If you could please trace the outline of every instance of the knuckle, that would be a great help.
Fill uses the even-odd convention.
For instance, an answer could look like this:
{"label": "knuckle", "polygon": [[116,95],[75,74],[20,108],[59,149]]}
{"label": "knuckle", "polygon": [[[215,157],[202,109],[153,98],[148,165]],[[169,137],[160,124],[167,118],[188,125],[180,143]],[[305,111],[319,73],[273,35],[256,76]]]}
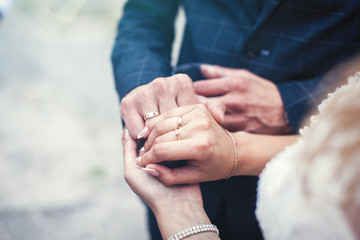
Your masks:
{"label": "knuckle", "polygon": [[149,91],[147,87],[143,87],[145,88],[139,88],[134,97],[134,101],[139,101],[137,102],[141,101],[140,102],[148,101],[151,95],[150,96],[151,92],[152,91]]}
{"label": "knuckle", "polygon": [[229,78],[227,82],[228,88],[231,89],[237,89],[241,80],[240,81],[241,77],[235,77],[237,78],[233,77],[235,78]]}
{"label": "knuckle", "polygon": [[122,99],[120,105],[121,110],[122,114],[123,112],[127,112],[132,108],[133,104],[133,102],[131,98],[130,97],[126,97]]}
{"label": "knuckle", "polygon": [[179,74],[173,75],[176,76],[179,80],[184,81],[191,81],[191,79],[187,74],[181,73],[177,73]]}
{"label": "knuckle", "polygon": [[162,113],[162,117],[165,119],[171,118],[175,113],[176,111],[176,109],[173,109]]}
{"label": "knuckle", "polygon": [[206,139],[202,141],[199,141],[196,146],[200,155],[200,153],[208,152],[212,147],[212,143],[209,138]]}
{"label": "knuckle", "polygon": [[178,74],[176,75],[179,82],[179,87],[182,89],[189,89],[189,90],[193,89],[193,83],[190,77],[186,74]]}
{"label": "knuckle", "polygon": [[159,77],[155,79],[150,83],[152,85],[161,84],[167,80],[163,77]]}
{"label": "knuckle", "polygon": [[240,101],[238,102],[234,102],[233,105],[234,105],[236,109],[242,109],[244,110],[249,109],[250,105],[249,102],[245,101]]}
{"label": "knuckle", "polygon": [[201,120],[198,121],[198,129],[205,131],[211,129],[212,125],[209,119],[203,118],[202,116]]}
{"label": "knuckle", "polygon": [[168,91],[167,80],[164,78],[158,78],[153,81],[152,81],[151,85],[154,91],[159,94],[163,94],[167,92]]}
{"label": "knuckle", "polygon": [[240,76],[239,77],[233,78],[228,81],[228,86],[231,90],[232,89],[243,91],[247,91],[245,90],[248,89],[249,83],[244,77]]}
{"label": "knuckle", "polygon": [[162,136],[157,137],[154,141],[154,145],[157,145],[163,142],[164,142],[164,140]]}

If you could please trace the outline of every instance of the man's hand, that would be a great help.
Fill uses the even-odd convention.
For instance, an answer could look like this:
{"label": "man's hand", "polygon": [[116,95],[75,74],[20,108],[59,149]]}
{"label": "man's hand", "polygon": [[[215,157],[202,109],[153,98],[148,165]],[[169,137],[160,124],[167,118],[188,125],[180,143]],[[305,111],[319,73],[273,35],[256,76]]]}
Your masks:
{"label": "man's hand", "polygon": [[198,81],[194,83],[196,95],[202,95],[197,99],[207,106],[212,113],[221,108],[217,107],[218,103],[222,103],[226,110],[222,126],[231,131],[238,131],[240,130],[254,133],[269,134],[284,134],[288,133],[290,129],[288,123],[285,118],[285,109],[279,92],[274,83],[266,79],[260,77],[246,70],[240,69],[232,69],[219,66],[205,65],[201,65],[201,71],[207,80]]}
{"label": "man's hand", "polygon": [[[183,106],[197,103],[197,101],[192,80],[186,74],[177,74],[173,76],[165,78],[157,78],[148,84],[135,88],[124,97],[121,102],[121,116],[125,123],[132,138],[136,139],[137,136],[144,127],[144,121],[143,117],[147,112],[157,111],[164,112],[179,106]],[[156,121],[156,117],[148,120],[149,121]]]}

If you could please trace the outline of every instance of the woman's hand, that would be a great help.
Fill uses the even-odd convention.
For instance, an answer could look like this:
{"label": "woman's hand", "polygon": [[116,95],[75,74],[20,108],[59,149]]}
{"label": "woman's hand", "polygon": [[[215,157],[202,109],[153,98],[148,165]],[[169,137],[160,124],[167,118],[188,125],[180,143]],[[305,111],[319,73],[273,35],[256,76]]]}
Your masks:
{"label": "woman's hand", "polygon": [[134,161],[137,156],[136,151],[137,146],[134,140],[132,140],[126,128],[123,135],[124,172],[124,176],[126,181],[130,187],[152,210],[156,216],[163,238],[168,239],[171,235],[184,229],[199,224],[206,224],[210,222],[203,208],[203,203],[199,185],[197,184],[168,187],[164,185],[156,178],[144,172],[153,170],[146,170],[136,165]]}
{"label": "woman's hand", "polygon": [[[153,169],[163,183],[169,185],[188,183],[194,183],[222,179],[228,177],[232,170],[235,158],[233,144],[232,140],[225,130],[217,123],[211,114],[204,105],[198,104],[173,109],[158,116],[157,123],[148,122],[147,127],[143,132],[147,140],[144,146],[145,153],[136,159],[136,163],[148,169]],[[182,167],[171,169],[157,163],[165,161],[175,161],[177,160],[186,160],[186,165]],[[175,130],[179,131],[177,136]]]}

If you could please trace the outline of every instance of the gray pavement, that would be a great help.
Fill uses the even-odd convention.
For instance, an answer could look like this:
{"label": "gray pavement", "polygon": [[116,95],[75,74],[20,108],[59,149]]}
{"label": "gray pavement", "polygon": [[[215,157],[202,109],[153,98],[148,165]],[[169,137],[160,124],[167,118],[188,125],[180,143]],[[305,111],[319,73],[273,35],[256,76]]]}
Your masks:
{"label": "gray pavement", "polygon": [[114,88],[110,60],[110,54],[115,34],[116,25],[124,1],[112,0],[97,1],[93,0],[16,0],[4,21],[0,22],[0,240],[54,240],[73,239],[78,240],[147,239],[144,207],[137,197],[131,191],[123,179],[121,139],[121,127],[119,119],[118,99]]}

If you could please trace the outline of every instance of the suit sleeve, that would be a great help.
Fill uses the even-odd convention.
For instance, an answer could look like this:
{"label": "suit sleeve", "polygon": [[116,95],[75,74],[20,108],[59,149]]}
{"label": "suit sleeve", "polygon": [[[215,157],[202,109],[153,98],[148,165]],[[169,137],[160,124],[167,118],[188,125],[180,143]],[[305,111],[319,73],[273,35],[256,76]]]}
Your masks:
{"label": "suit sleeve", "polygon": [[112,60],[116,89],[121,99],[130,91],[138,86],[145,84],[158,77],[170,76],[171,70],[171,52],[174,35],[174,21],[177,13],[179,2],[178,0],[128,0],[124,8],[124,14],[118,25],[118,32],[112,54]]}
{"label": "suit sleeve", "polygon": [[326,95],[326,94],[335,89],[339,82],[335,79],[327,79],[324,81],[322,80],[323,76],[318,76],[313,78],[299,81],[293,81],[289,82],[277,83],[278,88],[285,106],[285,108],[292,132],[297,133],[304,119],[311,110],[316,108],[321,102]]}

